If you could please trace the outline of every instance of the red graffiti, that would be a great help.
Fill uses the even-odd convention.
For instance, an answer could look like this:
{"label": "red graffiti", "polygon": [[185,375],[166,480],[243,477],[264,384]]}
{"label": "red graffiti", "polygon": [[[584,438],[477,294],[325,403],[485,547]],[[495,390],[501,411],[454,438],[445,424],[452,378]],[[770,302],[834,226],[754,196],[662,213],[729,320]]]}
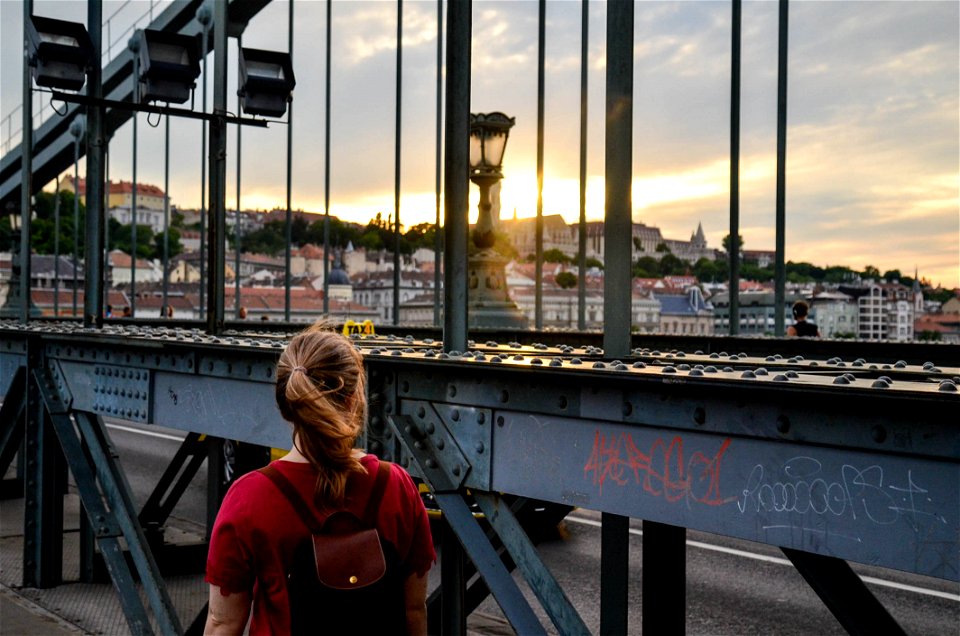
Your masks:
{"label": "red graffiti", "polygon": [[731,443],[730,437],[725,439],[716,453],[711,458],[700,451],[694,452],[685,462],[682,436],[676,436],[667,444],[663,438],[657,438],[651,445],[647,453],[640,451],[634,442],[631,434],[626,432],[608,436],[597,430],[591,455],[584,467],[585,477],[592,477],[593,484],[599,487],[601,494],[605,482],[609,480],[621,487],[631,482],[642,485],[644,491],[672,502],[686,499],[713,506],[719,506],[736,500],[736,497],[722,497],[720,488],[721,459]]}

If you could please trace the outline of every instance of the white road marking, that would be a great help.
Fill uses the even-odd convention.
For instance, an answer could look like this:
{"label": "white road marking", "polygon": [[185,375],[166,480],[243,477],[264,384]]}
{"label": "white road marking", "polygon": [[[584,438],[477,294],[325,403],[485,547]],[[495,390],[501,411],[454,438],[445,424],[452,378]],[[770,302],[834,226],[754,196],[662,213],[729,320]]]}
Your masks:
{"label": "white road marking", "polygon": [[[764,562],[790,566],[793,564],[787,559],[760,554],[737,549],[690,540],[688,540],[686,545],[706,550],[723,553]],[[960,594],[954,594],[867,576],[860,576],[864,582],[876,585],[919,594],[941,598],[953,601],[960,602]],[[585,525],[596,527],[603,526],[599,521],[568,515],[566,520]],[[642,530],[631,528],[629,533],[642,537]]]}
{"label": "white road marking", "polygon": [[105,427],[132,433],[168,440],[179,442],[183,442],[184,438],[157,432],[108,423]]}

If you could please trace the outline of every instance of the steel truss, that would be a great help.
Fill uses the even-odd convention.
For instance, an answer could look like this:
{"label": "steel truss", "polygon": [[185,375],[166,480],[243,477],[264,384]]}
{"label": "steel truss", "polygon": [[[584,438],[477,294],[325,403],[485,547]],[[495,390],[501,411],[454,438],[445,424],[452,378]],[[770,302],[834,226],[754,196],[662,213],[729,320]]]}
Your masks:
{"label": "steel truss", "polygon": [[[865,563],[959,581],[960,433],[953,422],[960,396],[955,389],[960,369],[916,365],[692,353],[635,351],[628,359],[608,360],[601,349],[469,343],[469,351],[443,353],[437,342],[391,337],[356,340],[368,368],[371,410],[365,447],[429,483],[451,533],[442,539],[443,584],[430,600],[432,628],[455,634],[489,590],[520,634],[546,631],[510,573],[516,567],[559,633],[585,633],[586,625],[539,557],[529,532],[531,509],[546,502],[603,511],[606,559],[626,565],[626,519],[644,519],[644,573],[669,574],[659,591],[645,585],[644,628],[684,631],[684,532],[689,528],[779,545],[850,633],[895,632],[899,629],[844,561]],[[273,402],[275,363],[285,338],[233,332],[217,337],[183,329],[116,328],[90,332],[72,325],[0,325],[1,457],[4,471],[21,448],[25,474],[25,585],[44,587],[59,584],[65,467],[74,475],[92,532],[134,634],[151,632],[150,615],[161,633],[182,633],[153,555],[162,543],[147,536],[158,532],[205,455],[223,458],[222,440],[238,440],[248,455],[239,471],[267,462],[263,447],[288,447],[289,433]],[[137,514],[101,419],[107,416],[184,430],[190,433],[144,508]],[[211,518],[229,479],[212,479]],[[148,604],[132,591],[134,578],[139,580]],[[626,629],[626,608],[610,619]],[[120,550],[120,536],[127,547],[132,568]],[[223,474],[222,462],[210,471]]]}

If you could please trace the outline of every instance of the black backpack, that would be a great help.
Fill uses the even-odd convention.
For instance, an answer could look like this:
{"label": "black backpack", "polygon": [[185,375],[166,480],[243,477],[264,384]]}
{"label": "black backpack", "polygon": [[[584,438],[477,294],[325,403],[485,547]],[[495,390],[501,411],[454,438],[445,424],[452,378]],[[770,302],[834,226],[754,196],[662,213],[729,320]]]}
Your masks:
{"label": "black backpack", "polygon": [[274,467],[269,465],[261,470],[289,500],[309,532],[296,550],[287,573],[287,588],[290,606],[291,634],[296,635],[364,633],[377,631],[388,634],[406,632],[404,592],[399,556],[393,545],[381,537],[376,529],[376,516],[390,472],[390,464],[381,460],[373,487],[361,520],[348,510],[340,510],[318,518],[287,478]]}

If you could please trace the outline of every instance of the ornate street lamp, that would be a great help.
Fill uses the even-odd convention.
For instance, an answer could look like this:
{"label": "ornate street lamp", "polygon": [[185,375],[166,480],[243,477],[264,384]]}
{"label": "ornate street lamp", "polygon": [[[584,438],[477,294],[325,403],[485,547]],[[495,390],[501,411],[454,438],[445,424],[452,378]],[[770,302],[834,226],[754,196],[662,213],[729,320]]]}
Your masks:
{"label": "ornate street lamp", "polygon": [[471,114],[470,129],[470,178],[480,189],[479,214],[473,237],[474,243],[478,248],[492,248],[495,242],[495,222],[492,216],[492,202],[490,196],[491,185],[503,178],[502,161],[510,130],[515,125],[515,118],[508,117],[500,111],[486,114]]}
{"label": "ornate street lamp", "polygon": [[508,137],[515,120],[499,112],[484,114],[471,114],[470,127],[470,157],[469,178],[480,187],[479,217],[472,236],[477,251],[468,258],[468,311],[470,326],[476,327],[523,329],[527,327],[527,319],[507,294],[505,270],[506,259],[495,251],[495,221],[492,214],[493,203],[490,194],[492,186],[503,178],[502,161]]}

